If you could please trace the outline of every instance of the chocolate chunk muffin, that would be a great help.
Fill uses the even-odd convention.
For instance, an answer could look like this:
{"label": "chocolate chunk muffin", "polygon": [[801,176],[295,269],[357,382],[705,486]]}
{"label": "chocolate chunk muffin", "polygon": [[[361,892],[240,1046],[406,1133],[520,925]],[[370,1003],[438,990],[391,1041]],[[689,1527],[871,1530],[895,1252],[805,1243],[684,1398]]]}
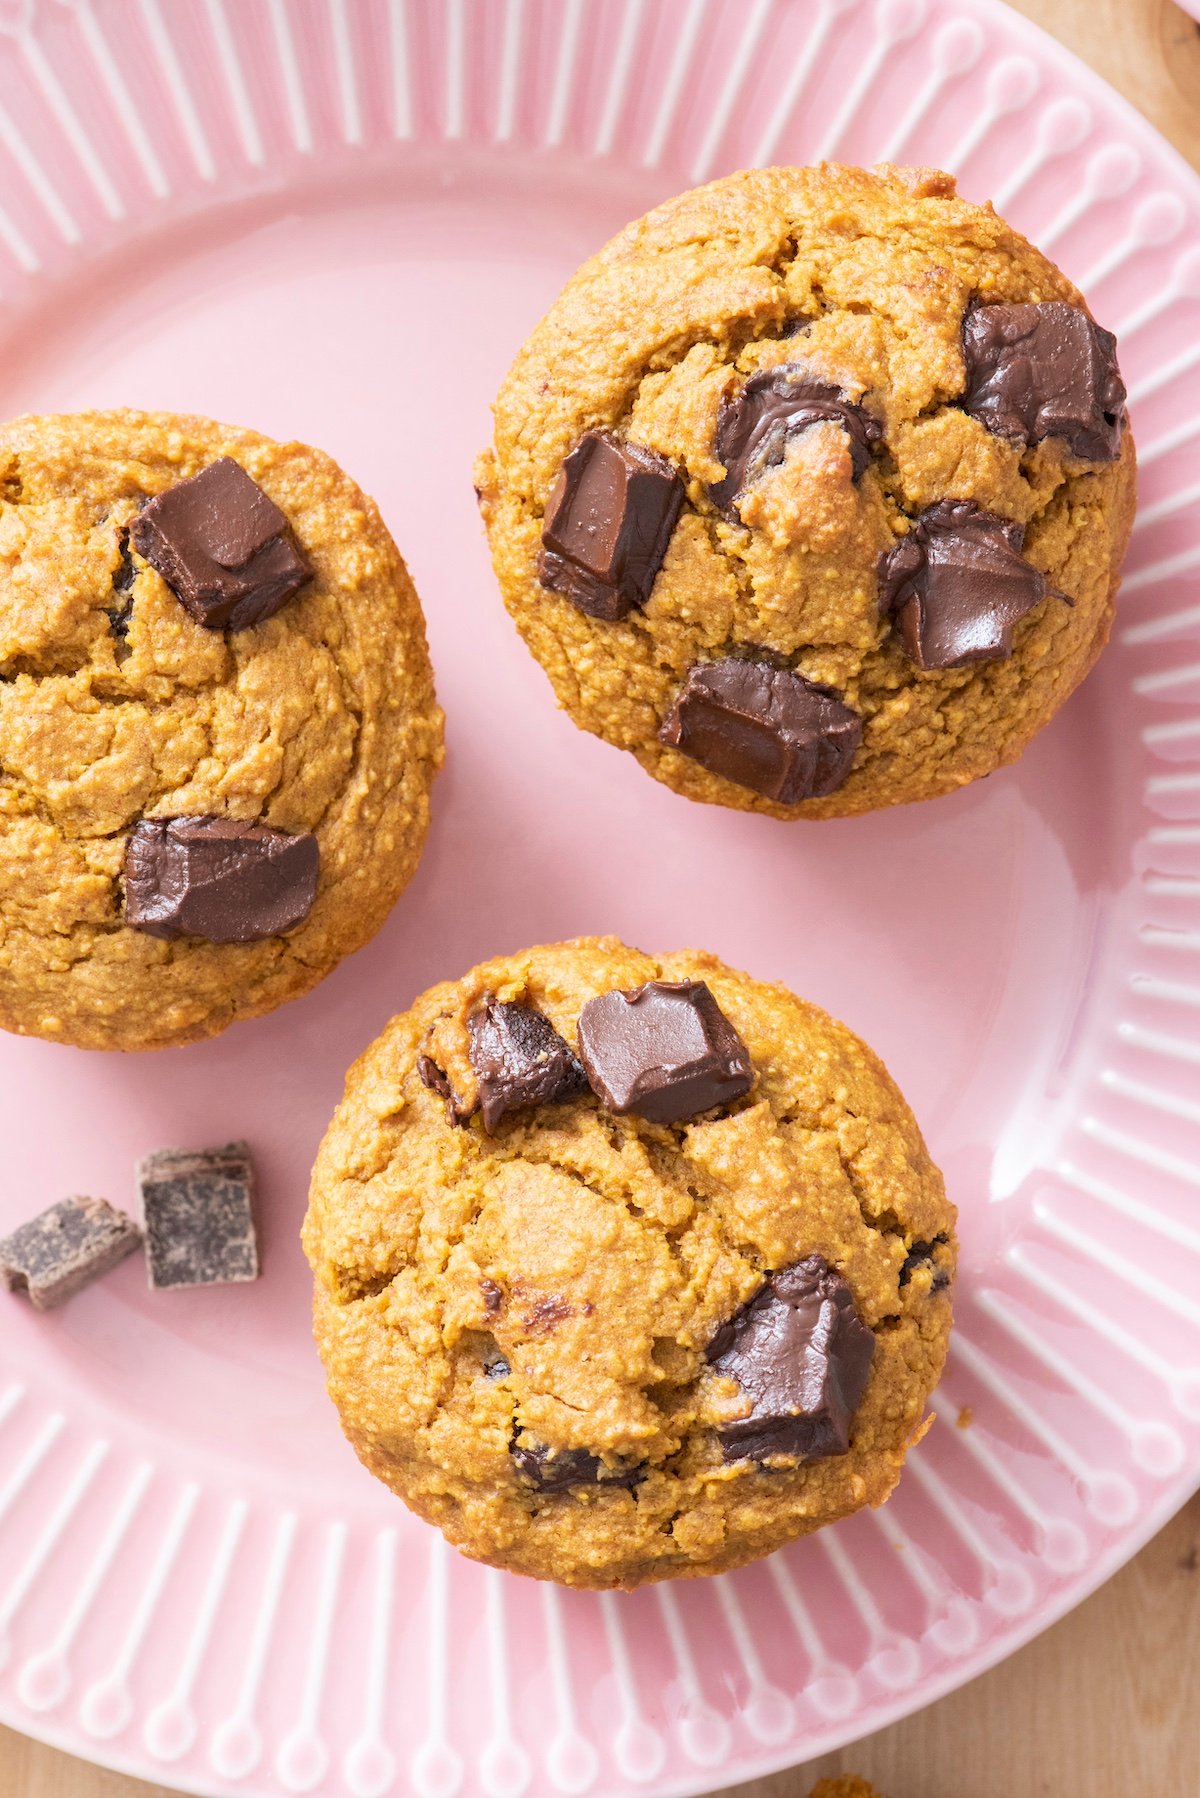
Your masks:
{"label": "chocolate chunk muffin", "polygon": [[586,938],[498,959],[423,994],[355,1064],[314,1168],[303,1242],[315,1275],[315,1335],[345,1432],[364,1464],[466,1554],[515,1571],[583,1587],[617,1587],[732,1568],[891,1493],[941,1370],[950,1328],[955,1215],[910,1111],[879,1061],[847,1029],[779,986],[764,985],[695,950],[651,958],[611,938]]}
{"label": "chocolate chunk muffin", "polygon": [[148,1049],[202,1038],[305,992],[378,929],[418,863],[443,741],[419,603],[403,562],[373,502],[322,452],[196,418],[121,412],[21,419],[0,429],[0,1026],[93,1048]]}
{"label": "chocolate chunk muffin", "polygon": [[495,447],[478,460],[477,484],[504,601],[573,721],[635,755],[652,775],[691,798],[788,818],[838,816],[946,793],[1015,759],[1084,677],[1106,641],[1135,501],[1135,461],[1113,336],[1095,323],[1069,280],[990,209],[958,199],[952,177],[929,169],[823,167],[745,171],[676,198],[627,228],[579,271],[518,355],[495,404]]}

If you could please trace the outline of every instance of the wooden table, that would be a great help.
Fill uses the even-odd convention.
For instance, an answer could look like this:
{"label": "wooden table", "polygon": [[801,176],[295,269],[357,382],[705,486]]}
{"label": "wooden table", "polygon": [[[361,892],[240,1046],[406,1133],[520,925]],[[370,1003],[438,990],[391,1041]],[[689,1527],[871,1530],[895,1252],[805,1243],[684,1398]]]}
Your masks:
{"label": "wooden table", "polygon": [[[1200,1520],[1198,1497],[1132,1564],[1071,1616],[1001,1667],[908,1721],[802,1771],[791,1771],[741,1789],[745,1798],[801,1798],[815,1777],[849,1769],[866,1775],[890,1798],[1200,1798]],[[1054,33],[1116,86],[1200,169],[1200,28],[1170,0],[1011,0],[1016,8]],[[168,1791],[94,1768],[0,1728],[0,1798],[169,1798]]]}

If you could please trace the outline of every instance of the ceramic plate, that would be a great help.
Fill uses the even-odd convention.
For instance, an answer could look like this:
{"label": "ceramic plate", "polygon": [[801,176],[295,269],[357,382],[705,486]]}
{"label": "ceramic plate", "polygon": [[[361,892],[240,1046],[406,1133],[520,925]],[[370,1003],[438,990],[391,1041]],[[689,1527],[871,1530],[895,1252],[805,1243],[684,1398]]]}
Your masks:
{"label": "ceramic plate", "polygon": [[[438,1798],[708,1788],[811,1756],[915,1708],[1007,1654],[1116,1569],[1190,1492],[1200,1458],[1200,193],[1187,167],[1083,68],[1002,6],[937,0],[8,0],[0,8],[0,413],[127,404],[202,412],[324,445],[379,499],[422,590],[450,736],[424,866],[378,940],[303,1001],[197,1048],[126,1059],[8,1038],[0,1046],[5,1225],[77,1190],[130,1204],[133,1160],[154,1147],[249,1137],[261,1166],[265,1276],[258,1287],[150,1296],[135,1260],[52,1317],[0,1304],[0,1715],[90,1758],[195,1792]],[[620,224],[681,187],[743,164],[832,156],[944,164],[1060,259],[1120,337],[1145,478],[1117,635],[1097,674],[1014,770],[918,809],[799,828],[685,803],[563,718],[500,607],[473,501],[470,458],[489,436],[488,403],[520,341],[574,267]],[[661,949],[697,942],[828,1007],[878,1047],[911,1099],[963,1215],[959,1325],[933,1428],[890,1504],[736,1575],[623,1596],[572,1595],[467,1564],[370,1481],[341,1440],[308,1336],[308,1283],[297,1240],[309,1165],[351,1059],[419,989],[490,954],[593,930]]]}

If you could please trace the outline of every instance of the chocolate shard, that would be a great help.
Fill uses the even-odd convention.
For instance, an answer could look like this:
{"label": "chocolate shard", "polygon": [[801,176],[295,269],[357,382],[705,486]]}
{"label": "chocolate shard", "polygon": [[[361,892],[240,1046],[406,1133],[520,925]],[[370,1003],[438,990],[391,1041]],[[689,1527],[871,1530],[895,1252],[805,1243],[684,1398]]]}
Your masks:
{"label": "chocolate shard", "polygon": [[907,655],[922,670],[948,669],[1010,656],[1014,626],[1045,599],[1050,591],[1045,576],[1022,557],[1024,526],[979,508],[973,501],[942,500],[922,512],[907,536],[879,558],[881,609],[891,617]]}
{"label": "chocolate shard", "polygon": [[1117,363],[1115,336],[1097,325],[1081,308],[1062,301],[1044,303],[973,305],[965,315],[962,333],[967,386],[960,404],[995,434],[1029,445],[1051,438],[1061,438],[1075,456],[1094,462],[1110,462],[1120,455],[1125,418],[1126,389]]}
{"label": "chocolate shard", "polygon": [[554,1449],[524,1434],[513,1436],[510,1453],[519,1474],[541,1493],[561,1493],[581,1486],[610,1485],[630,1489],[645,1477],[642,1467],[622,1468],[609,1466],[600,1457],[582,1449]]}
{"label": "chocolate shard", "polygon": [[944,1233],[940,1233],[930,1240],[915,1239],[908,1251],[899,1273],[898,1284],[901,1289],[907,1286],[918,1269],[928,1267],[932,1269],[931,1293],[936,1293],[944,1290],[952,1283],[949,1269],[939,1264],[937,1249],[947,1243],[948,1239]]}
{"label": "chocolate shard", "polygon": [[0,1241],[0,1281],[8,1291],[25,1293],[36,1310],[46,1311],[61,1305],[138,1248],[142,1233],[132,1219],[100,1198],[72,1196],[51,1206]]}
{"label": "chocolate shard", "polygon": [[579,1060],[543,1013],[528,1005],[490,1000],[468,1018],[469,1055],[476,1077],[484,1130],[491,1135],[506,1112],[515,1108],[565,1102],[586,1089],[586,1078]]}
{"label": "chocolate shard", "polygon": [[162,577],[191,615],[201,624],[212,629],[243,629],[270,618],[313,576],[311,567],[290,536],[285,515],[239,464],[226,456],[150,500],[135,517],[131,532],[133,547]]}
{"label": "chocolate shard", "polygon": [[703,981],[678,982],[652,981],[634,989],[610,991],[584,1004],[578,1027],[581,1058],[590,1084],[605,1108],[616,1114],[634,1113],[649,1121],[668,1124],[691,1118],[746,1094],[755,1076],[748,1049]]}
{"label": "chocolate shard", "polygon": [[253,1213],[254,1175],[247,1144],[239,1141],[206,1151],[162,1150],[143,1158],[137,1166],[137,1183],[145,1236],[149,1285],[156,1290],[254,1280],[259,1274],[258,1246]]}
{"label": "chocolate shard", "polygon": [[455,1127],[463,1127],[473,1114],[473,1109],[459,1100],[445,1071],[425,1053],[417,1057],[417,1073],[424,1085],[444,1100],[449,1123]]}
{"label": "chocolate shard", "polygon": [[848,436],[854,480],[859,480],[869,463],[871,448],[882,438],[882,424],[862,406],[847,399],[839,388],[818,378],[801,362],[760,371],[749,378],[737,393],[721,400],[713,451],[726,470],[723,480],[708,487],[713,502],[728,517],[737,517],[737,501],[746,489],[769,469],[782,462],[789,438],[819,422],[835,422]]}
{"label": "chocolate shard", "polygon": [[735,657],[694,665],[659,733],[661,741],[695,760],[711,772],[786,806],[832,793],[845,782],[862,739],[862,720],[833,690],[786,669]]}
{"label": "chocolate shard", "polygon": [[874,1334],[863,1324],[846,1280],[820,1257],[814,1255],[768,1276],[760,1290],[715,1336],[707,1352],[710,1366],[735,1381],[753,1404],[749,1417],[722,1426],[719,1432],[725,1461],[764,1460],[780,1455],[798,1463],[848,1452],[854,1416],[863,1394],[875,1350]]}
{"label": "chocolate shard", "polygon": [[220,943],[243,943],[289,932],[305,920],[315,900],[319,867],[317,838],[309,833],[294,834],[252,823],[211,816],[141,819],[128,839],[124,860],[125,920],[131,927],[165,940],[189,935]]}
{"label": "chocolate shard", "polygon": [[674,530],[684,498],[683,485],[669,462],[652,452],[597,430],[586,433],[566,457],[546,505],[538,576],[544,586],[562,593],[588,615],[609,622],[617,621],[648,600]]}

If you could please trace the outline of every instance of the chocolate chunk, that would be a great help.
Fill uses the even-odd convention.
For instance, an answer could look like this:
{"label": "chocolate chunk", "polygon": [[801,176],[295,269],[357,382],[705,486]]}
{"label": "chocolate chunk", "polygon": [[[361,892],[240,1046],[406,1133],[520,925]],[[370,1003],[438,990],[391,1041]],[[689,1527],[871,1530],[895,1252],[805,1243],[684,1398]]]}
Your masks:
{"label": "chocolate chunk", "polygon": [[484,1128],[491,1135],[505,1113],[514,1108],[564,1102],[586,1089],[586,1079],[580,1062],[546,1017],[532,1006],[489,999],[468,1020],[469,1056],[476,1075]]}
{"label": "chocolate chunk", "polygon": [[921,513],[909,534],[881,556],[879,566],[881,609],[892,617],[906,653],[921,670],[953,668],[1010,656],[1014,626],[1045,599],[1050,590],[1044,575],[1021,556],[1025,527],[979,508],[973,501],[941,500]]}
{"label": "chocolate chunk", "polygon": [[417,1059],[417,1072],[423,1084],[445,1101],[447,1118],[453,1127],[464,1127],[474,1111],[458,1099],[447,1075],[427,1054],[420,1054]]}
{"label": "chocolate chunk", "polygon": [[494,1346],[485,1355],[483,1366],[484,1377],[493,1381],[508,1377],[512,1371],[510,1365]]}
{"label": "chocolate chunk", "polygon": [[580,1053],[589,1082],[606,1109],[617,1114],[634,1113],[652,1122],[671,1123],[689,1118],[746,1094],[755,1077],[748,1050],[704,982],[652,981],[634,989],[609,991],[584,1005],[578,1025]]}
{"label": "chocolate chunk", "polygon": [[623,1469],[609,1466],[599,1457],[583,1449],[553,1449],[526,1436],[520,1442],[515,1435],[509,1450],[519,1473],[541,1493],[561,1493],[575,1487],[606,1484],[630,1489],[645,1477],[641,1467]]}
{"label": "chocolate chunk", "polygon": [[169,939],[187,935],[222,943],[247,942],[289,932],[307,918],[316,896],[319,862],[318,840],[309,833],[294,834],[252,823],[211,816],[141,819],[127,841],[124,864],[125,922],[149,935]]}
{"label": "chocolate chunk", "polygon": [[720,1434],[725,1461],[783,1456],[801,1462],[844,1453],[849,1449],[852,1421],[863,1394],[874,1353],[874,1335],[861,1321],[849,1285],[820,1256],[812,1256],[768,1276],[758,1293],[717,1333],[709,1347],[708,1360],[717,1371],[733,1379],[754,1405],[749,1417],[721,1426]]}
{"label": "chocolate chunk", "polygon": [[862,719],[831,690],[792,671],[738,657],[694,665],[659,733],[662,742],[681,751],[712,772],[786,806],[831,793],[844,783],[862,739]]}
{"label": "chocolate chunk", "polygon": [[163,1150],[147,1156],[137,1166],[137,1180],[145,1235],[149,1284],[154,1290],[254,1280],[260,1271],[253,1208],[254,1175],[247,1145],[239,1140],[209,1151]]}
{"label": "chocolate chunk", "polygon": [[995,434],[1028,445],[1050,438],[1062,438],[1075,456],[1094,462],[1110,462],[1120,455],[1125,414],[1126,390],[1116,361],[1116,337],[1096,325],[1080,307],[1058,301],[1045,303],[974,305],[963,322],[963,348],[967,380],[961,406]]}
{"label": "chocolate chunk", "polygon": [[502,1308],[504,1300],[503,1290],[497,1282],[487,1276],[480,1280],[480,1289],[487,1313],[493,1316],[499,1313]]}
{"label": "chocolate chunk", "polygon": [[900,1269],[898,1284],[901,1289],[909,1284],[914,1272],[923,1267],[930,1267],[933,1271],[931,1292],[936,1293],[945,1290],[951,1283],[951,1275],[948,1269],[937,1264],[936,1248],[947,1244],[946,1234],[939,1234],[929,1241],[914,1240]]}
{"label": "chocolate chunk", "polygon": [[858,480],[869,463],[871,447],[882,437],[882,424],[861,406],[847,399],[840,389],[814,376],[803,364],[785,364],[755,373],[734,396],[723,398],[718,415],[713,453],[728,471],[721,481],[708,487],[711,499],[729,517],[737,517],[737,501],[747,487],[784,459],[789,438],[817,423],[833,421],[842,427],[849,440],[853,479]]}
{"label": "chocolate chunk", "polygon": [[312,576],[311,567],[289,536],[287,518],[239,464],[226,456],[149,501],[133,521],[132,546],[164,579],[191,615],[209,629],[243,629],[272,617]]}
{"label": "chocolate chunk", "polygon": [[585,613],[611,623],[647,602],[679,516],[684,496],[683,486],[670,463],[648,450],[597,431],[587,432],[566,457],[549,498],[544,516],[539,574],[542,584],[565,595]]}
{"label": "chocolate chunk", "polygon": [[0,1241],[0,1279],[8,1291],[25,1292],[36,1310],[45,1311],[57,1307],[130,1254],[141,1242],[141,1233],[134,1221],[102,1199],[76,1196],[58,1202]]}

